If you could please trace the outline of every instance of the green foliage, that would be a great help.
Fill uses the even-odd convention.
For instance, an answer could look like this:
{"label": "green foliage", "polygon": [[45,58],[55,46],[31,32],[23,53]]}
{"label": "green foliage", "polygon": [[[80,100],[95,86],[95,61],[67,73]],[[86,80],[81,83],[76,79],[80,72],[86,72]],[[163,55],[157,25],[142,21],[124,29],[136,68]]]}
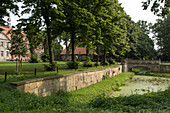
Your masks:
{"label": "green foliage", "polygon": [[96,66],[100,66],[100,62],[97,62],[93,65]]}
{"label": "green foliage", "polygon": [[92,67],[93,65],[92,61],[91,60],[89,56],[88,58],[87,56],[86,61],[83,62],[83,66],[86,67]]}
{"label": "green foliage", "polygon": [[38,97],[33,94],[26,93],[18,90],[14,89],[8,85],[4,84],[0,84],[0,112],[9,113],[7,112],[14,113],[23,112],[34,113],[34,112],[38,113],[47,112],[47,113],[52,112],[65,113],[69,112],[82,113],[80,112],[87,113],[93,112],[100,113],[105,113],[109,112],[114,113],[124,112],[135,113],[141,112],[150,113],[168,113],[169,111],[169,105],[170,103],[169,98],[170,92],[170,88],[167,89],[167,90],[155,93],[149,93],[142,95],[133,95],[126,97],[108,97],[110,92],[110,91],[115,90],[113,91],[119,90],[119,86],[124,85],[125,81],[131,77],[132,77],[133,73],[123,73],[115,77],[107,79],[92,85],[86,88],[83,88],[75,91],[69,92],[64,91],[60,90],[57,94],[51,96],[43,97]]}
{"label": "green foliage", "polygon": [[148,9],[149,6],[151,6],[151,10],[155,15],[164,17],[170,13],[170,9],[169,11],[170,5],[170,1],[168,0],[146,0],[148,1],[145,0],[145,2],[143,1],[142,3],[144,4],[142,6],[144,10]]}
{"label": "green foliage", "polygon": [[105,80],[109,78],[109,75],[103,75],[103,78],[101,79]]}
{"label": "green foliage", "polygon": [[127,21],[128,25],[127,23],[128,33],[127,32],[129,39],[129,41],[130,51],[126,52],[125,58],[126,56],[126,58],[137,59],[152,59],[157,58],[157,54],[155,49],[154,48],[154,43],[153,41],[149,36],[150,31],[151,23],[149,23],[146,21],[141,21],[141,20],[136,23],[129,21]]}
{"label": "green foliage", "polygon": [[31,55],[31,59],[28,61],[31,63],[38,63],[38,56],[36,55]]}
{"label": "green foliage", "polygon": [[170,14],[168,15],[163,19],[158,19],[156,23],[152,26],[154,37],[157,41],[158,49],[159,58],[161,58],[161,60],[168,61],[170,61],[170,31],[169,33],[170,25]]}
{"label": "green foliage", "polygon": [[[0,3],[0,10],[1,8],[0,17],[0,25],[3,25],[4,27],[4,23],[6,23],[5,19],[3,18],[5,17],[9,17],[9,12],[12,12],[13,14],[17,14],[19,9],[19,7],[15,4],[14,0],[1,0]],[[2,30],[1,28],[0,31]]]}
{"label": "green foliage", "polygon": [[101,65],[108,66],[109,64],[110,63],[106,60],[107,61],[102,60],[101,63]]}
{"label": "green foliage", "polygon": [[109,94],[112,90],[116,90],[119,87],[125,84],[125,81],[129,79],[130,77],[134,75],[134,73],[122,73],[117,76],[110,78],[107,79],[97,83],[89,86],[85,88],[84,88],[71,92],[72,96],[72,98],[70,98],[70,102],[77,102],[82,103],[86,102],[87,103],[91,101],[89,100],[91,100],[97,96],[100,95],[104,94],[105,96]]}
{"label": "green foliage", "polygon": [[56,64],[44,64],[44,67],[46,71],[55,71],[56,69]]}
{"label": "green foliage", "polygon": [[149,76],[153,76],[162,77],[170,78],[170,73],[156,73],[150,72],[145,75]]}
{"label": "green foliage", "polygon": [[79,65],[80,62],[78,61],[71,61],[67,62],[67,65],[69,69],[78,69]]}
{"label": "green foliage", "polygon": [[111,97],[105,97],[104,95],[100,95],[96,98],[91,101],[90,104],[91,105],[96,108],[110,109],[111,111],[116,113],[117,112],[128,112],[132,113],[137,112],[157,112],[159,113],[164,112],[168,112],[169,110],[169,100],[170,88],[169,88],[165,91],[164,91],[156,93],[149,93],[142,95],[133,95],[126,97],[115,97],[117,98]]}
{"label": "green foliage", "polygon": [[[60,104],[61,105],[65,106],[66,105],[69,103],[67,96],[64,96],[64,94],[61,95],[61,92],[60,94],[56,94],[56,97],[55,95],[46,97],[39,97],[33,94],[23,92],[15,89],[7,85],[3,84],[1,84],[0,87],[0,112],[21,112],[35,109],[37,110],[41,109],[46,106],[50,106],[53,107]],[[67,95],[66,93],[65,91],[65,95]]]}
{"label": "green foliage", "polygon": [[109,64],[115,64],[116,63],[115,59],[109,58],[108,60]]}
{"label": "green foliage", "polygon": [[41,60],[44,62],[48,62],[49,60],[49,55],[47,54],[42,54],[41,56]]}
{"label": "green foliage", "polygon": [[21,30],[22,29],[15,29],[17,30],[12,29],[6,33],[11,35],[11,41],[10,39],[11,46],[12,47],[8,48],[10,52],[11,55],[20,55],[25,56],[27,51],[27,44],[25,39],[24,41],[24,35]]}

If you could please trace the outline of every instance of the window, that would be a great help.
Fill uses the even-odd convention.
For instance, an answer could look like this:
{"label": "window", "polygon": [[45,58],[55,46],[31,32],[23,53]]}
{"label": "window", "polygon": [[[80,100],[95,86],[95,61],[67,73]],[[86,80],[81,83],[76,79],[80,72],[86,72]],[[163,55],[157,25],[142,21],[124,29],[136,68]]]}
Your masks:
{"label": "window", "polygon": [[1,42],[1,46],[3,47],[3,42]]}
{"label": "window", "polygon": [[7,48],[9,48],[9,42],[7,42]]}
{"label": "window", "polygon": [[1,55],[3,58],[4,54],[3,56],[3,51],[1,51]]}
{"label": "window", "polygon": [[6,51],[6,56],[9,57],[9,51]]}

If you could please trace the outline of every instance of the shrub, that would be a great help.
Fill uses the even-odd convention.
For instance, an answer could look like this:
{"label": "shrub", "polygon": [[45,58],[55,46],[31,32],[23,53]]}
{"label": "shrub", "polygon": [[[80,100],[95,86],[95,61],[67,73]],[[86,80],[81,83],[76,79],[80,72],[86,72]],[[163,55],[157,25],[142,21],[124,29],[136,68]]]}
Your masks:
{"label": "shrub", "polygon": [[41,60],[44,62],[48,62],[49,60],[49,55],[47,54],[42,54],[41,56]]}
{"label": "shrub", "polygon": [[115,64],[116,63],[115,59],[109,58],[108,60],[109,64]]}
{"label": "shrub", "polygon": [[55,71],[56,69],[56,64],[44,64],[44,67],[46,71]]}
{"label": "shrub", "polygon": [[97,62],[93,65],[98,66],[100,66],[100,64],[101,63]]}
{"label": "shrub", "polygon": [[78,69],[79,63],[78,61],[70,61],[66,63],[68,64],[67,65],[69,69]]}
{"label": "shrub", "polygon": [[38,56],[36,55],[31,55],[31,59],[28,61],[31,63],[38,63]]}
{"label": "shrub", "polygon": [[101,65],[107,65],[105,66],[109,65],[109,62],[107,61],[104,62],[104,59],[101,63]]}
{"label": "shrub", "polygon": [[91,61],[90,57],[87,57],[85,62],[83,64],[84,67],[92,67],[93,65],[92,61]]}

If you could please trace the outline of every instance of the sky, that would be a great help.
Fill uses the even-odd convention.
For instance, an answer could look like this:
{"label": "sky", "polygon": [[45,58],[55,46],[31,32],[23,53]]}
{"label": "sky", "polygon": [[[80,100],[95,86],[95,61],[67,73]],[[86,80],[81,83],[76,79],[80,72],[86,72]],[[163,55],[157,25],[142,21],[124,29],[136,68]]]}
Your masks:
{"label": "sky", "polygon": [[[155,20],[159,18],[153,14],[149,9],[147,10],[143,10],[142,5],[142,3],[140,3],[144,0],[119,0],[119,3],[122,3],[122,6],[127,14],[131,16],[129,17],[131,17],[133,21],[137,22],[139,20],[144,20],[149,22],[154,23],[157,21]],[[14,14],[10,14],[11,21],[11,25],[15,26],[17,24],[17,20],[19,19],[18,17],[13,15]],[[26,15],[23,17],[27,17],[29,15]]]}
{"label": "sky", "polygon": [[151,9],[145,10],[143,10],[142,3],[142,1],[147,1],[145,0],[119,0],[119,3],[122,3],[122,7],[124,7],[125,12],[131,17],[133,21],[137,22],[138,20],[142,20],[147,21],[153,23],[154,23],[157,21],[155,20],[159,18],[153,14],[150,10]]}

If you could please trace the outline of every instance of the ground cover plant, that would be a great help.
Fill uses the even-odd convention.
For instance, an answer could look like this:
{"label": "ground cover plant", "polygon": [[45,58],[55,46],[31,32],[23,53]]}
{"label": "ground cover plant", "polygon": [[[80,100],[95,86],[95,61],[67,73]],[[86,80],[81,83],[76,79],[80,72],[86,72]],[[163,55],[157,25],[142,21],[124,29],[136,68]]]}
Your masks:
{"label": "ground cover plant", "polygon": [[124,85],[126,80],[131,78],[134,74],[132,73],[123,73],[113,78],[109,78],[100,82],[85,88],[71,92],[60,91],[56,94],[51,96],[43,97],[38,97],[33,94],[31,94],[19,91],[15,89],[14,89],[6,84],[0,84],[0,112],[11,113],[19,113],[17,112],[32,113],[34,112],[39,113],[45,113],[50,112],[65,113],[69,112],[76,113],[89,113],[89,112],[93,113],[97,112],[98,113],[107,113],[111,112],[113,113],[132,112],[130,113],[139,112],[146,112],[150,113],[154,112],[156,113],[169,112],[170,108],[170,88],[169,88],[165,91],[154,93],[150,93],[143,95],[134,95],[126,97],[109,97],[110,92],[114,89],[115,91],[119,89],[119,86]]}
{"label": "ground cover plant", "polygon": [[[79,105],[88,106],[88,101],[89,103],[92,98],[96,98],[94,97],[101,94],[107,94],[114,89],[115,89],[124,84],[125,81],[133,76],[133,73],[123,73],[118,76],[104,80],[103,81],[96,84],[90,86],[86,88],[83,88],[79,90],[71,92],[68,92],[60,91],[55,95],[50,96],[46,97],[38,97],[33,94],[31,94],[19,91],[15,89],[14,89],[6,84],[0,84],[0,112],[17,112],[24,111],[37,110],[46,109],[48,112],[48,110],[53,111],[52,109],[55,108],[57,111],[62,105],[62,107],[66,107],[66,106],[70,109],[74,109],[71,107],[76,107],[76,109],[77,109]],[[66,110],[68,109],[63,109]]]}
{"label": "ground cover plant", "polygon": [[152,76],[163,77],[170,78],[170,73],[156,73],[150,72],[145,74],[148,76]]}

